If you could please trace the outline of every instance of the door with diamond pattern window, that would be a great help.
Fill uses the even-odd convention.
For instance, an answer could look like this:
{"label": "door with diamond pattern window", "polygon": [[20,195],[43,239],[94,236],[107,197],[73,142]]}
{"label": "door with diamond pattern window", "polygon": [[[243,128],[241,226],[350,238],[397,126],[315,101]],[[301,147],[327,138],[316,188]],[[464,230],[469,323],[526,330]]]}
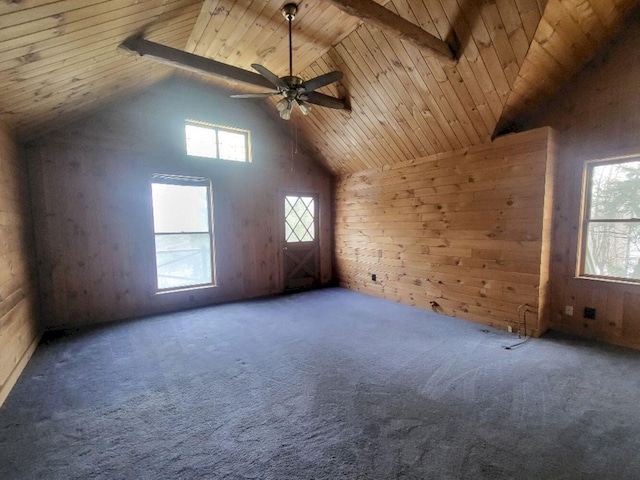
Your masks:
{"label": "door with diamond pattern window", "polygon": [[317,198],[313,195],[302,195],[286,194],[283,199],[284,207],[283,211],[284,229],[282,262],[283,266],[284,290],[293,290],[309,288],[319,284],[319,247],[317,221],[317,211],[318,205]]}

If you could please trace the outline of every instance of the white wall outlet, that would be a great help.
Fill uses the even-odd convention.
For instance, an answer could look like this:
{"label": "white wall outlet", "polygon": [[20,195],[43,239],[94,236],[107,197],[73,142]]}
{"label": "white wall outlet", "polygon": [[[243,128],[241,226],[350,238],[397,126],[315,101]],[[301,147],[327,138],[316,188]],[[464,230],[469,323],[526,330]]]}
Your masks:
{"label": "white wall outlet", "polygon": [[569,316],[573,316],[573,306],[571,306],[567,305],[566,307],[565,305],[565,315]]}

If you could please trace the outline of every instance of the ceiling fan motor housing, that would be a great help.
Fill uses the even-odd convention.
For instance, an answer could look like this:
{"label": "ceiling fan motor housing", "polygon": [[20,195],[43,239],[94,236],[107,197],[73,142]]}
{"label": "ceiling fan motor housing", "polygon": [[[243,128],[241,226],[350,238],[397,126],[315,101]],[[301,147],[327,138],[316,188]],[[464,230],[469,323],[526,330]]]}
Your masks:
{"label": "ceiling fan motor housing", "polygon": [[291,88],[295,89],[302,86],[303,82],[303,79],[297,76],[285,76],[280,78]]}

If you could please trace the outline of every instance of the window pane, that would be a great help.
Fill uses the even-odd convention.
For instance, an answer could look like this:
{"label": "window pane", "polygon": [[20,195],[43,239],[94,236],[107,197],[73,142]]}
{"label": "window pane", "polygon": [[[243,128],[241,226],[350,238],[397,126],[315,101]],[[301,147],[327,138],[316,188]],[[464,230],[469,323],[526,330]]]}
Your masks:
{"label": "window pane", "polygon": [[165,289],[185,287],[212,283],[212,266],[211,243],[209,232],[202,234],[177,234],[165,235],[159,234],[155,235],[156,256],[158,289]]}
{"label": "window pane", "polygon": [[633,279],[640,279],[640,224],[628,222],[605,223],[601,222],[591,222],[588,227],[587,235],[584,274]]}
{"label": "window pane", "polygon": [[187,154],[191,156],[196,156],[214,158],[218,157],[216,143],[216,134],[215,129],[187,124],[185,125],[186,139]]}
{"label": "window pane", "polygon": [[247,161],[246,142],[246,135],[242,133],[238,133],[222,130],[218,130],[219,154],[219,158],[222,159],[236,161]]}
{"label": "window pane", "polygon": [[285,240],[288,242],[300,242],[313,241],[315,236],[314,214],[315,214],[313,197],[285,196]]}
{"label": "window pane", "polygon": [[597,165],[592,168],[591,185],[591,198],[590,219],[617,219],[640,218],[640,161],[631,161],[631,162]]}
{"label": "window pane", "polygon": [[152,183],[154,227],[155,233],[207,232],[209,231],[209,208],[207,195],[208,187],[204,186],[193,186],[157,183]]}

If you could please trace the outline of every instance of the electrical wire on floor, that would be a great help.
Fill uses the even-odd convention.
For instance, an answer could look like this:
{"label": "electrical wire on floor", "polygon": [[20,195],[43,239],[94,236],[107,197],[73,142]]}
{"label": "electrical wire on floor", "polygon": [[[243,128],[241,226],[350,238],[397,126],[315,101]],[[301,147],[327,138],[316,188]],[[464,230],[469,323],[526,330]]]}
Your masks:
{"label": "electrical wire on floor", "polygon": [[525,339],[522,341],[514,344],[503,346],[501,347],[506,350],[511,350],[523,344],[529,340],[529,337],[525,336]]}
{"label": "electrical wire on floor", "polygon": [[526,313],[528,312],[537,313],[537,309],[527,304],[523,304],[518,307],[518,337],[522,339],[522,331],[520,330],[521,324],[524,331],[524,340],[510,345],[502,346],[503,349],[507,350],[511,350],[527,342],[531,337],[527,336]]}

